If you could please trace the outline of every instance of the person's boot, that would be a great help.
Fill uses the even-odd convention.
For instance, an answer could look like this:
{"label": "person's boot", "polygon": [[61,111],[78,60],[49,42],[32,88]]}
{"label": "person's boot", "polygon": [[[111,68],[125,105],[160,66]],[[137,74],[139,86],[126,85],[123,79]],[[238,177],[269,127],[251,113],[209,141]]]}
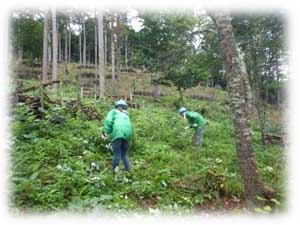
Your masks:
{"label": "person's boot", "polygon": [[114,172],[117,173],[119,172],[119,167],[117,165],[114,169]]}

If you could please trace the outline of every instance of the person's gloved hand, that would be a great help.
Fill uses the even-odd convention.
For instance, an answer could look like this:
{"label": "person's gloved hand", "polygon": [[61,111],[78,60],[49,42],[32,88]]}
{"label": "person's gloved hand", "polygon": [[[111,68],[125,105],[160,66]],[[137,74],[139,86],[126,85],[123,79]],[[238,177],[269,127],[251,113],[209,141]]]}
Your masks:
{"label": "person's gloved hand", "polygon": [[184,128],[186,130],[190,127],[188,126]]}
{"label": "person's gloved hand", "polygon": [[101,137],[103,140],[107,140],[108,138],[108,137],[105,132],[102,132]]}

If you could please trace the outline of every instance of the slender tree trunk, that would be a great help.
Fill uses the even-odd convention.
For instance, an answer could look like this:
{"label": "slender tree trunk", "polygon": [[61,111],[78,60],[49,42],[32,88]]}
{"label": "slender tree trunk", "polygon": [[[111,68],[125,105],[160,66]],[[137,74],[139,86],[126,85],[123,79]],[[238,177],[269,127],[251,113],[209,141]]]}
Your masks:
{"label": "slender tree trunk", "polygon": [[116,72],[117,76],[117,79],[120,80],[121,76],[121,53],[120,40],[121,39],[117,38],[118,41],[117,42],[116,56],[116,60],[117,74]]}
{"label": "slender tree trunk", "polygon": [[80,61],[80,65],[82,65],[82,46],[81,42],[82,44],[81,36],[81,32],[80,30],[79,37],[79,49]]}
{"label": "slender tree trunk", "polygon": [[97,51],[98,45],[98,37],[97,33],[98,33],[97,27],[97,23],[95,23],[95,54],[94,59],[95,63],[94,61],[95,65],[95,69],[97,70],[97,69],[98,59],[97,61],[98,57],[98,49]]}
{"label": "slender tree trunk", "polygon": [[116,47],[116,63],[117,71],[117,75],[118,81],[121,77],[121,67],[120,69],[121,63],[121,36],[120,19],[120,15],[117,15],[117,30]]}
{"label": "slender tree trunk", "polygon": [[112,77],[111,84],[112,90],[111,88],[112,92],[112,95],[115,95],[116,94],[115,85],[115,35],[113,31],[114,27],[113,29],[113,20],[111,23],[111,73]]}
{"label": "slender tree trunk", "polygon": [[68,49],[69,50],[68,59],[69,63],[71,63],[71,34],[72,36],[71,29],[71,22],[69,19],[69,25],[68,23],[69,30],[68,34],[69,32],[69,37],[68,40],[69,38]]}
{"label": "slender tree trunk", "polygon": [[117,76],[118,80],[121,79],[121,47],[119,46],[120,44],[120,42],[119,42],[116,53],[118,54],[116,54],[117,58],[116,56],[117,66],[116,64],[117,68]]}
{"label": "slender tree trunk", "polygon": [[130,54],[129,53],[130,57],[130,68],[133,69],[133,56],[132,47],[131,47],[129,52]]}
{"label": "slender tree trunk", "polygon": [[107,28],[105,25],[104,30],[104,64],[106,68],[107,65]]}
{"label": "slender tree trunk", "polygon": [[58,62],[61,62],[62,60],[62,53],[61,38],[61,34],[62,33],[58,32]]}
{"label": "slender tree trunk", "polygon": [[251,210],[257,202],[256,196],[263,194],[263,187],[257,169],[252,142],[249,113],[249,108],[246,93],[246,88],[243,81],[247,78],[246,70],[243,59],[234,39],[233,34],[230,16],[225,13],[216,13],[212,16],[216,25],[224,55],[224,59],[226,67],[227,76],[229,84],[228,87],[229,92],[231,109],[234,116],[235,138],[236,139],[237,155],[241,176],[242,177],[245,190],[246,206]]}
{"label": "slender tree trunk", "polygon": [[[56,17],[56,11],[54,8],[52,11],[52,41],[53,56],[52,63],[52,81],[58,80],[57,79],[57,56],[58,52],[57,45],[57,34]],[[53,86],[54,90],[55,88],[56,90],[57,86],[55,83]]]}
{"label": "slender tree trunk", "polygon": [[276,94],[276,102],[277,108],[280,108],[281,98],[281,94],[280,79],[280,64],[279,59],[277,54],[275,59],[276,61],[275,65],[276,81],[278,85],[278,87],[276,91],[277,91]]}
{"label": "slender tree trunk", "polygon": [[128,36],[126,34],[125,41],[125,70],[128,71],[128,42],[127,44],[128,40]]}
{"label": "slender tree trunk", "polygon": [[66,63],[68,60],[68,36],[67,25],[65,28],[64,35],[65,39],[64,50],[64,62]]}
{"label": "slender tree trunk", "polygon": [[85,68],[86,64],[86,34],[85,25],[85,21],[83,18],[83,65]]}
{"label": "slender tree trunk", "polygon": [[42,78],[42,82],[47,81],[48,77],[48,51],[47,53],[48,49],[48,12],[45,12],[44,24],[43,35],[43,61]]}
{"label": "slender tree trunk", "polygon": [[99,97],[100,99],[104,97],[105,93],[105,77],[104,73],[105,69],[104,61],[105,55],[104,50],[103,31],[103,18],[102,11],[99,11],[98,14],[98,48],[99,54],[98,52],[99,58]]}
{"label": "slender tree trunk", "polygon": [[[51,37],[51,33],[50,24],[49,22],[48,37],[48,43],[51,43],[49,44],[48,45],[48,63],[50,64],[52,61],[52,53],[51,42],[52,44]],[[49,21],[50,23],[51,19],[49,15],[50,21]]]}

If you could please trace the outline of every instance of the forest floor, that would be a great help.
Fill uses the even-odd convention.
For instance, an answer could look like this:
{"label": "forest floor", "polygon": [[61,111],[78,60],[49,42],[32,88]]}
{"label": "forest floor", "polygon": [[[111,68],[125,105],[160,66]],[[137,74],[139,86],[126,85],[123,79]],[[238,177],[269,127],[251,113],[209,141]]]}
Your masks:
{"label": "forest floor", "polygon": [[[102,121],[106,114],[113,106],[114,99],[110,98],[101,101],[90,98],[78,98],[78,87],[71,82],[64,82],[58,93],[46,87],[45,92],[50,99],[44,98],[42,106],[35,103],[42,92],[34,91],[26,93],[27,98],[11,108],[11,120],[10,183],[10,205],[13,212],[55,212],[63,210],[85,212],[117,212],[121,213],[142,212],[150,213],[165,212],[195,213],[209,211],[225,213],[242,213],[244,205],[243,190],[237,162],[233,126],[226,93],[222,90],[205,87],[198,87],[186,91],[185,107],[191,110],[205,112],[204,116],[210,121],[204,132],[204,143],[200,151],[193,146],[192,139],[193,131],[183,129],[188,124],[178,116],[178,95],[173,88],[161,88],[165,96],[157,98],[149,96],[134,96],[132,103],[136,103],[139,107],[129,109],[134,131],[129,153],[132,168],[129,173],[123,172],[123,163],[119,174],[112,173],[112,151],[107,142],[101,139]],[[286,196],[286,154],[284,145],[277,143],[268,143],[267,148],[263,149],[260,142],[259,125],[255,114],[253,114],[252,123],[253,144],[259,172],[264,183],[277,190],[278,194],[274,199],[265,199],[258,197],[265,205],[257,210],[258,212],[265,213],[275,212],[283,208]],[[151,75],[146,73],[124,73],[117,83],[120,96],[136,87],[136,91],[151,91],[150,79]],[[270,106],[267,113],[270,119],[268,131],[274,133],[281,133],[283,129],[282,112]],[[68,65],[69,75],[62,76],[64,68],[60,68],[60,79],[75,80],[77,74],[90,72],[76,69],[76,65]],[[38,83],[34,77],[27,79],[22,77],[24,88]],[[213,97],[191,98],[195,94]],[[14,69],[20,74],[25,71],[23,67]],[[109,94],[109,81],[107,81],[107,90]]]}

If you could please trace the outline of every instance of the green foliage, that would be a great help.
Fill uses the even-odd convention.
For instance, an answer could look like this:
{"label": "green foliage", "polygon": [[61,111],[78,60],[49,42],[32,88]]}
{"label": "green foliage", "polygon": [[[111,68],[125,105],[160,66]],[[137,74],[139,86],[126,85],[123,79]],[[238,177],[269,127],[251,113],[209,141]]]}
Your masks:
{"label": "green foliage", "polygon": [[273,198],[272,198],[269,200],[266,199],[259,196],[257,196],[257,200],[263,203],[264,206],[260,207],[257,207],[253,210],[257,213],[262,214],[268,214],[273,213],[277,211],[281,204],[277,199]]}
{"label": "green foliage", "polygon": [[13,45],[17,48],[22,48],[24,52],[24,56],[28,59],[32,60],[36,58],[41,59],[42,55],[43,32],[43,22],[40,17],[36,15],[32,12],[27,12],[22,14],[17,17],[13,18],[11,22],[12,24],[12,29]]}
{"label": "green foliage", "polygon": [[285,19],[286,15],[283,11],[277,14],[267,13],[263,15],[252,15],[254,14],[237,15],[233,18],[232,22],[237,40],[240,44],[240,46],[244,53],[244,59],[253,89],[256,89],[262,99],[271,103],[276,103],[278,93],[282,92],[287,74],[283,66],[287,60],[287,48],[285,41],[286,36],[284,30]]}
{"label": "green foliage", "polygon": [[[114,174],[111,167],[112,153],[107,142],[100,139],[101,127],[101,121],[92,120],[84,116],[80,108],[75,112],[65,105],[49,104],[48,109],[43,111],[45,117],[37,119],[33,111],[25,104],[18,104],[15,109],[14,119],[12,125],[12,141],[11,164],[12,175],[10,179],[11,205],[20,209],[38,211],[57,211],[63,209],[74,211],[104,212],[108,210],[119,212],[146,210],[155,214],[164,211],[189,211],[214,201],[218,202],[218,207],[222,207],[221,202],[223,197],[242,198],[243,190],[236,157],[233,127],[229,114],[223,103],[189,100],[187,106],[190,110],[197,110],[206,109],[205,117],[209,119],[210,123],[206,128],[204,134],[204,143],[200,152],[193,146],[192,139],[193,131],[183,129],[188,123],[177,114],[177,109],[173,104],[176,97],[163,97],[161,101],[152,103],[148,101],[146,107],[142,109],[129,109],[134,129],[134,135],[130,146],[129,157],[131,161],[132,170],[128,173],[123,172],[121,163],[121,170],[119,174]],[[284,193],[283,176],[284,160],[277,146],[264,151],[257,149],[257,159],[260,170],[265,183],[277,188]],[[105,115],[112,105],[108,102],[83,99],[81,104],[93,108],[101,115]],[[269,205],[276,208],[282,198],[273,200]]]}

